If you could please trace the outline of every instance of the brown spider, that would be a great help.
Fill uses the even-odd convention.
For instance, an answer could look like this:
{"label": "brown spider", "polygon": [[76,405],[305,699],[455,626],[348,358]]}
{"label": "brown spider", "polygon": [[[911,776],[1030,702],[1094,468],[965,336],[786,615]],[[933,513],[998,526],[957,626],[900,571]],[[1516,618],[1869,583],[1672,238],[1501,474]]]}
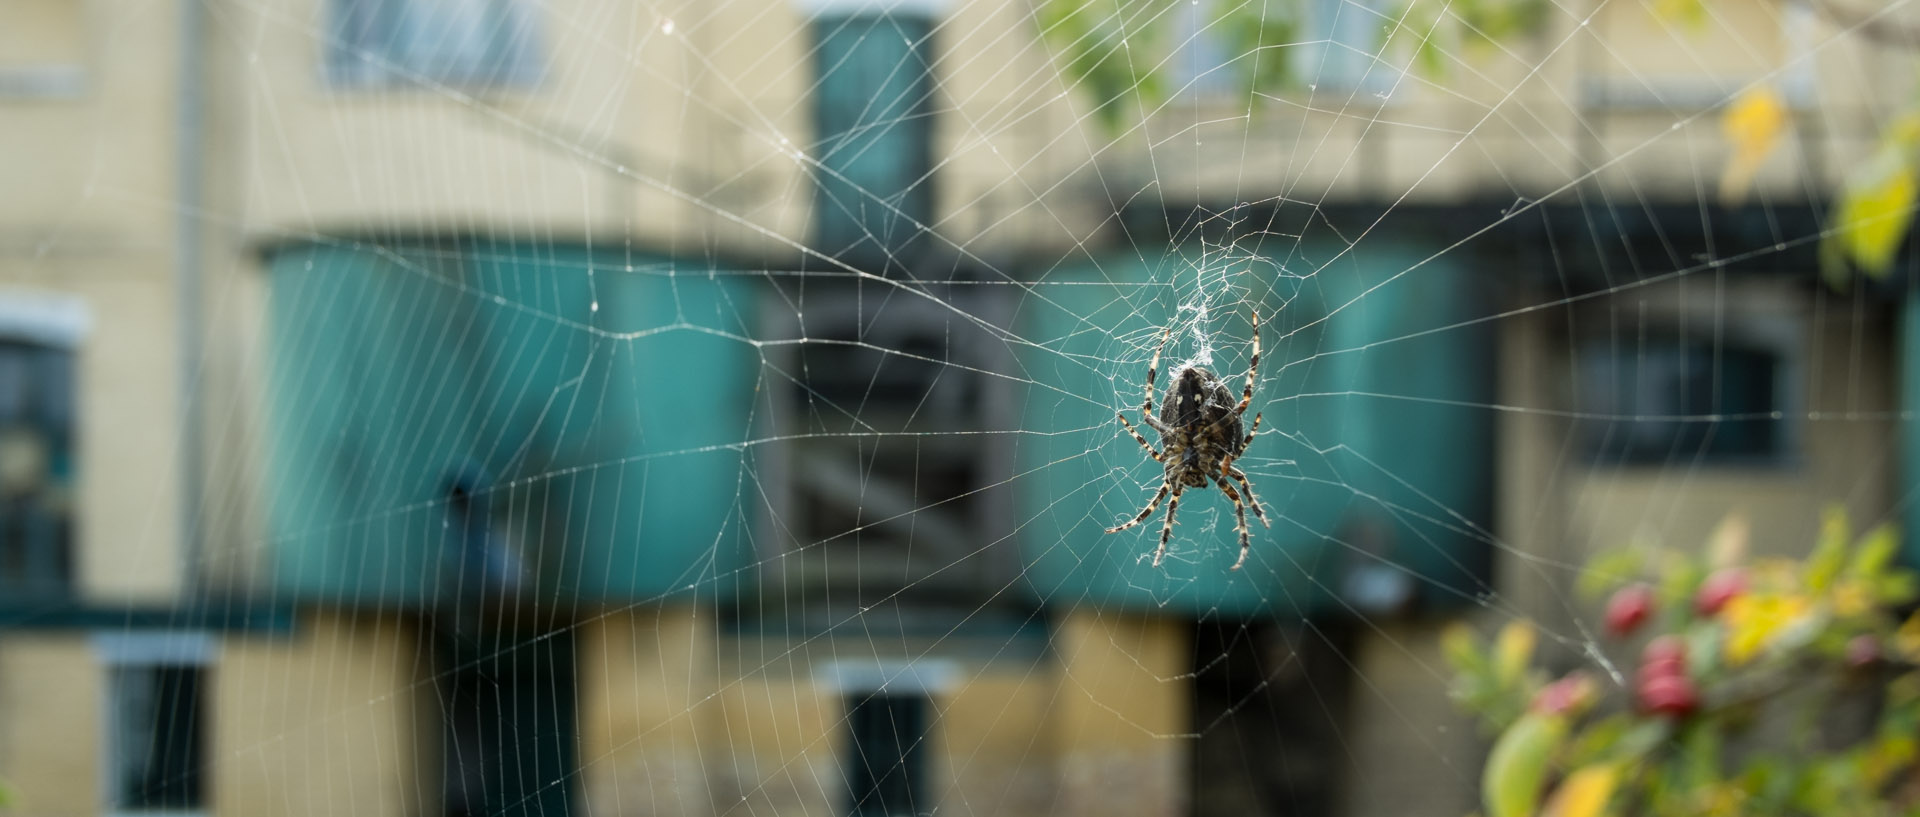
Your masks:
{"label": "brown spider", "polygon": [[[1191,366],[1182,369],[1164,394],[1161,413],[1156,417],[1153,411],[1154,381],[1161,354],[1173,331],[1171,324],[1165,331],[1148,370],[1141,413],[1145,422],[1159,433],[1165,452],[1157,451],[1120,412],[1116,413],[1121,423],[1154,460],[1165,464],[1164,482],[1147,506],[1128,522],[1105,531],[1114,534],[1144,522],[1171,492],[1159,544],[1152,560],[1157,568],[1165,555],[1181,493],[1186,487],[1206,487],[1211,480],[1234,503],[1240,544],[1239,558],[1230,569],[1240,570],[1250,550],[1250,536],[1244,509],[1250,503],[1257,519],[1271,528],[1245,474],[1231,464],[1253,440],[1262,416],[1258,413],[1243,437],[1241,419],[1251,400],[1260,354],[1257,311],[1252,314],[1252,354],[1242,398],[1234,405],[1230,390],[1220,378],[1206,368]],[[1228,479],[1245,489],[1245,503]]]}

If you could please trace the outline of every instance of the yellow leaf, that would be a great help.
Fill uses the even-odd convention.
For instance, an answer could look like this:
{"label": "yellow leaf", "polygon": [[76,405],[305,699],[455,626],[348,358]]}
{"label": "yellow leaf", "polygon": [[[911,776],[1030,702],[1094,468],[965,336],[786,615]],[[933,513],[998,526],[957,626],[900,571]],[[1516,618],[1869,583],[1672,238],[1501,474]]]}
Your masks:
{"label": "yellow leaf", "polygon": [[1495,673],[1505,683],[1517,682],[1522,676],[1530,661],[1537,639],[1537,634],[1530,624],[1520,620],[1515,620],[1506,624],[1498,635],[1495,648]]}
{"label": "yellow leaf", "polygon": [[1551,797],[1543,813],[1547,817],[1598,817],[1603,814],[1619,781],[1621,767],[1617,764],[1605,764],[1581,768],[1568,776]]}
{"label": "yellow leaf", "polygon": [[1862,165],[1845,187],[1833,236],[1847,259],[1867,274],[1882,276],[1890,270],[1912,219],[1916,190],[1913,173],[1903,150],[1886,145],[1871,159]]}
{"label": "yellow leaf", "polygon": [[1706,13],[1702,0],[1655,0],[1654,13],[1657,18],[1667,23],[1697,29],[1705,25]]}
{"label": "yellow leaf", "polygon": [[1896,653],[1903,659],[1910,662],[1920,660],[1920,612],[1916,612],[1905,621],[1895,633],[1893,643]]}
{"label": "yellow leaf", "polygon": [[1857,580],[1849,580],[1836,583],[1831,590],[1830,601],[1835,616],[1842,618],[1855,618],[1866,614],[1872,610],[1872,597],[1868,588],[1864,582]]}
{"label": "yellow leaf", "polygon": [[1721,116],[1722,133],[1733,148],[1723,175],[1720,194],[1724,202],[1735,203],[1742,197],[1765,160],[1778,144],[1789,123],[1788,109],[1784,101],[1772,87],[1761,85],[1743,93],[1728,106]]}
{"label": "yellow leaf", "polygon": [[1737,666],[1750,661],[1812,611],[1812,605],[1805,596],[1754,592],[1738,596],[1729,601],[1720,613],[1727,626],[1724,651],[1729,664]]}

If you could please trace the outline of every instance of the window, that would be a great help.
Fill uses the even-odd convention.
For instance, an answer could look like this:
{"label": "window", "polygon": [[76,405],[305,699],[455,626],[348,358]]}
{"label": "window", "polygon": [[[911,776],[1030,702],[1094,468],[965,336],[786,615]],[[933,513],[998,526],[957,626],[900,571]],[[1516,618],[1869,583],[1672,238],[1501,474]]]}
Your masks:
{"label": "window", "polygon": [[105,778],[108,812],[117,814],[204,813],[210,786],[206,778],[207,722],[207,669],[212,653],[211,640],[200,634],[117,634],[98,638],[97,645],[108,670],[108,733]]}
{"label": "window", "polygon": [[332,0],[326,68],[330,81],[342,86],[393,86],[420,83],[486,87],[531,84],[537,77],[538,30],[529,0]]}
{"label": "window", "polygon": [[1229,24],[1213,20],[1214,8],[1209,5],[1185,3],[1175,6],[1172,12],[1174,55],[1168,66],[1169,86],[1177,92],[1203,98],[1232,97],[1238,89],[1234,72],[1251,70],[1248,62],[1228,63],[1239,54],[1231,53],[1230,39],[1219,27]]}
{"label": "window", "polygon": [[1391,90],[1400,70],[1382,61],[1383,31],[1392,28],[1392,21],[1377,10],[1378,0],[1309,0],[1303,36],[1308,45],[1298,50],[1297,74],[1303,82],[1321,92],[1362,90],[1383,95]]}
{"label": "window", "polygon": [[471,626],[467,634],[439,633],[439,669],[434,678],[442,735],[441,813],[445,817],[527,817],[571,814],[574,806],[572,787],[578,772],[577,694],[574,649],[569,629],[535,632],[513,630],[483,631]]}
{"label": "window", "polygon": [[935,744],[932,732],[934,694],[952,689],[958,670],[944,660],[918,660],[905,662],[835,662],[821,666],[816,681],[822,686],[840,694],[845,704],[847,730],[841,762],[846,788],[843,813],[855,817],[890,817],[939,813],[930,771]]}
{"label": "window", "polygon": [[820,139],[813,150],[822,166],[817,172],[814,209],[815,243],[831,256],[878,271],[922,244],[923,225],[931,222],[932,117],[931,40],[934,20],[917,14],[864,14],[819,16],[812,22],[816,45],[813,56],[819,81],[814,90],[814,124]]}
{"label": "window", "polygon": [[86,91],[87,4],[68,0],[8,0],[0,4],[0,99],[40,100],[67,99],[79,96]]}
{"label": "window", "polygon": [[39,598],[64,595],[72,584],[73,563],[75,380],[73,347],[85,330],[86,316],[77,301],[60,298],[18,295],[0,298],[0,598]]}
{"label": "window", "polygon": [[1785,456],[1789,428],[1785,425],[1786,355],[1780,347],[1752,340],[1696,338],[1672,335],[1631,342],[1592,341],[1582,350],[1579,370],[1581,407],[1588,450],[1594,461],[1613,464],[1660,464],[1672,461],[1736,463],[1765,463]]}
{"label": "window", "polygon": [[925,696],[874,692],[850,694],[846,699],[849,736],[846,765],[849,800],[846,813],[855,817],[890,817],[934,813],[925,779],[925,762],[928,715]]}
{"label": "window", "polygon": [[[1344,96],[1357,90],[1385,99],[1402,70],[1384,59],[1385,34],[1394,28],[1394,20],[1378,11],[1381,0],[1261,0],[1265,5],[1211,0],[1205,3],[1180,3],[1169,14],[1174,52],[1167,68],[1170,88],[1198,98],[1232,98],[1245,92],[1248,71],[1259,73],[1252,80],[1257,93],[1275,95],[1297,91]],[[1253,51],[1262,48],[1263,43],[1285,46],[1254,57]]]}

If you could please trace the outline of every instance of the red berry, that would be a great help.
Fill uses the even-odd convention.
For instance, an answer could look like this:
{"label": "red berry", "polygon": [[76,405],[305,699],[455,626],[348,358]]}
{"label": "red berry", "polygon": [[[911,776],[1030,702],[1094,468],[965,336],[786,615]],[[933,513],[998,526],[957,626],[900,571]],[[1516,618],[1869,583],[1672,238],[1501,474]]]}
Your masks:
{"label": "red berry", "polygon": [[1745,592],[1747,588],[1747,576],[1745,570],[1738,568],[1726,568],[1711,574],[1700,586],[1695,597],[1695,608],[1698,615],[1710,617],[1717,614],[1727,603]]}
{"label": "red berry", "polygon": [[1592,677],[1582,672],[1576,671],[1542,688],[1536,695],[1529,706],[1529,711],[1545,714],[1563,714],[1577,709],[1584,710],[1598,694],[1598,684]]}
{"label": "red berry", "polygon": [[1878,639],[1872,635],[1863,634],[1855,637],[1848,642],[1845,653],[1845,661],[1848,667],[1858,669],[1868,667],[1878,662],[1881,658],[1880,647]]}
{"label": "red berry", "polygon": [[1640,627],[1652,613],[1655,602],[1654,590],[1646,584],[1633,584],[1616,591],[1608,601],[1604,614],[1605,629],[1611,635],[1622,637],[1629,635]]}
{"label": "red berry", "polygon": [[1699,705],[1698,694],[1692,682],[1684,676],[1665,675],[1641,680],[1637,691],[1641,708],[1650,713],[1672,717],[1682,717],[1694,711]]}
{"label": "red berry", "polygon": [[1685,641],[1677,635],[1663,635],[1648,642],[1643,649],[1641,659],[1643,672],[1659,665],[1671,665],[1672,674],[1684,674],[1687,663],[1687,649]]}

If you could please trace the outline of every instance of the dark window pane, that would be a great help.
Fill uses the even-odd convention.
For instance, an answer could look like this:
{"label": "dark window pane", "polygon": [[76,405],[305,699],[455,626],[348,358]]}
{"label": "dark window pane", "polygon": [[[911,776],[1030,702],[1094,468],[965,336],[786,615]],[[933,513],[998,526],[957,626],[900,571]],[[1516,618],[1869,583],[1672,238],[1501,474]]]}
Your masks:
{"label": "dark window pane", "polygon": [[203,669],[197,666],[128,666],[117,670],[115,697],[117,733],[114,748],[116,760],[115,803],[121,810],[175,810],[200,809],[204,804],[204,748]]}
{"label": "dark window pane", "polygon": [[934,809],[925,782],[927,703],[924,697],[861,693],[847,697],[850,740],[846,762],[849,792],[848,813],[857,817],[885,817],[931,813]]}
{"label": "dark window pane", "polygon": [[1781,404],[1781,355],[1771,348],[1679,339],[1653,339],[1625,347],[1596,342],[1582,349],[1579,371],[1584,434],[1591,457],[1602,463],[1655,464],[1670,462],[1764,462],[1783,455]]}
{"label": "dark window pane", "polygon": [[567,631],[533,635],[521,632],[503,632],[470,639],[444,636],[438,695],[444,722],[442,813],[448,817],[492,816],[497,817],[560,817],[571,812],[571,787],[577,777],[577,717],[574,650]]}
{"label": "dark window pane", "polygon": [[75,406],[71,351],[15,341],[0,341],[0,595],[60,595],[70,586],[70,537],[73,489],[73,414]]}

